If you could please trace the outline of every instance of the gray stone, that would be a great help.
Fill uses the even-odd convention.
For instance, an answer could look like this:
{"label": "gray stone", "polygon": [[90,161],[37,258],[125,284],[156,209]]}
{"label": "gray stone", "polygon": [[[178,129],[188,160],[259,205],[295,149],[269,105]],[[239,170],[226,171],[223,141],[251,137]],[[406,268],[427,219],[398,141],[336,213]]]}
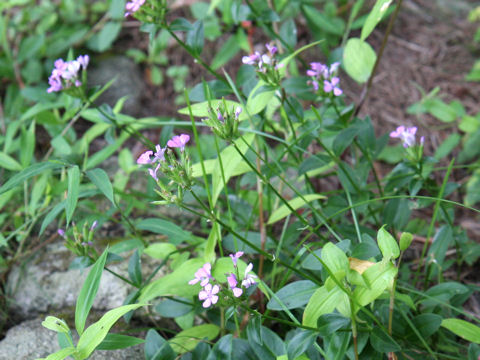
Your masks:
{"label": "gray stone", "polygon": [[121,56],[115,56],[102,59],[90,66],[88,70],[89,85],[99,85],[103,86],[111,80],[115,78],[117,79],[106,92],[104,92],[96,102],[98,104],[106,103],[113,107],[121,97],[128,96],[128,98],[125,102],[122,109],[122,113],[134,116],[142,116],[142,111],[141,98],[145,89],[145,85],[140,68],[134,61],[127,57]]}
{"label": "gray stone", "polygon": [[[71,270],[67,269],[74,256],[60,243],[48,245],[46,249],[27,261],[28,266],[14,266],[7,280],[7,292],[10,299],[10,311],[14,312],[16,316],[25,319],[31,318],[39,314],[44,314],[52,311],[65,310],[73,313],[76,300],[90,268]],[[92,310],[105,311],[121,306],[130,290],[129,285],[109,272],[104,271],[101,280],[98,292],[93,305]],[[109,268],[124,276],[128,271],[128,261],[117,264],[109,265]]]}
{"label": "gray stone", "polygon": [[[42,319],[36,319],[34,320],[26,321],[12,328],[7,332],[6,336],[0,343],[0,360],[32,360],[46,357],[50,354],[60,350],[57,340],[56,333],[41,326]],[[88,359],[93,360],[136,360],[144,359],[143,348],[143,344],[130,348],[112,351],[97,351]]]}

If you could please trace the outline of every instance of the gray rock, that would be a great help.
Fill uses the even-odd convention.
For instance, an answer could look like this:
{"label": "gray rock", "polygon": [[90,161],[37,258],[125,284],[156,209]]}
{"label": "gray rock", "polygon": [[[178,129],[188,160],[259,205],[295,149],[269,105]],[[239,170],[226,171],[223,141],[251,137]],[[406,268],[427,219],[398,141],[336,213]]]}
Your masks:
{"label": "gray rock", "polygon": [[[0,360],[31,360],[46,357],[50,354],[60,350],[57,340],[56,333],[41,326],[42,319],[36,319],[34,320],[26,321],[12,328],[7,332],[6,336],[0,343]],[[112,351],[97,351],[88,359],[93,360],[136,360],[144,359],[143,350],[143,344],[130,348]]]}
{"label": "gray rock", "polygon": [[[14,266],[7,280],[7,290],[10,300],[10,311],[14,312],[16,316],[25,319],[31,318],[37,315],[57,310],[71,309],[72,314],[79,293],[90,268],[70,270],[68,268],[73,256],[61,243],[48,245],[45,250],[37,254],[27,262],[26,266]],[[122,305],[130,290],[130,285],[104,270],[98,291],[92,309],[102,311],[109,310]],[[128,271],[128,261],[108,266],[109,268],[122,275],[126,275]]]}
{"label": "gray rock", "polygon": [[142,111],[141,98],[145,89],[145,85],[140,68],[134,61],[127,57],[121,56],[116,56],[103,59],[94,64],[88,70],[89,85],[104,85],[114,78],[117,79],[106,92],[104,92],[96,102],[98,104],[106,103],[113,107],[120,98],[124,96],[129,96],[123,105],[122,112],[132,116],[142,116]]}

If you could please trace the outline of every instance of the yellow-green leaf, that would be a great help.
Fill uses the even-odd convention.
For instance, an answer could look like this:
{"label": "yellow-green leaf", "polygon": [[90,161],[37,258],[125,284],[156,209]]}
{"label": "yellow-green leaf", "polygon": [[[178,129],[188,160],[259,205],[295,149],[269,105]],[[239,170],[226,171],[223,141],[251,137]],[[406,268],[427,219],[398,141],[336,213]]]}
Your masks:
{"label": "yellow-green leaf", "polygon": [[449,330],[454,333],[458,336],[468,341],[475,343],[480,344],[480,327],[477,326],[464,320],[452,318],[442,320],[441,326]]}
{"label": "yellow-green leaf", "polygon": [[193,350],[201,340],[206,339],[210,341],[214,339],[218,336],[220,329],[217,325],[211,324],[206,324],[197,326],[191,328],[180,332],[173,338],[169,340],[169,342],[173,350],[179,354],[181,354]]}
{"label": "yellow-green leaf", "polygon": [[[303,196],[303,198],[299,197],[293,199],[287,202],[292,209],[296,210],[305,205],[309,202],[320,199],[325,199],[325,196],[317,194],[308,194]],[[272,224],[284,218],[291,213],[290,208],[285,204],[273,211],[268,221],[268,224]]]}

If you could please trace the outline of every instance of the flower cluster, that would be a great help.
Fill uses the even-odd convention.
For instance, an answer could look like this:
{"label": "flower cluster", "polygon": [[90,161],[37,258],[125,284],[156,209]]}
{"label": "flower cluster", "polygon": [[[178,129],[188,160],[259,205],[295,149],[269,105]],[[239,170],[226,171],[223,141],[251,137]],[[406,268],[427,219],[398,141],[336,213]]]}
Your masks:
{"label": "flower cluster", "polygon": [[[189,157],[185,154],[185,145],[190,141],[190,136],[185,134],[172,137],[167,143],[167,147],[162,148],[158,143],[155,147],[155,152],[151,150],[146,151],[139,156],[137,160],[137,164],[142,165],[150,165],[148,171],[150,175],[162,189],[161,194],[164,199],[170,202],[175,202],[182,199],[183,189],[188,189],[192,186],[192,181],[190,161]],[[169,180],[178,185],[178,196],[172,195],[165,185],[159,180],[157,175],[160,170]],[[179,160],[171,149],[180,148],[180,155]]]}
{"label": "flower cluster", "polygon": [[238,137],[238,133],[239,117],[243,110],[239,105],[234,109],[228,110],[226,103],[224,99],[215,110],[211,107],[208,110],[209,114],[209,118],[202,119],[212,130],[216,135],[225,140],[230,141],[234,140]]}
{"label": "flower cluster", "polygon": [[315,91],[318,91],[320,87],[320,83],[323,83],[323,91],[328,94],[333,92],[334,96],[340,96],[343,92],[339,86],[340,78],[334,75],[337,71],[340,64],[339,62],[335,62],[329,66],[318,62],[313,62],[309,64],[311,68],[305,73],[312,78],[307,82],[312,85]]}
{"label": "flower cluster", "polygon": [[278,50],[275,46],[270,44],[266,44],[267,53],[261,54],[257,51],[249,56],[245,56],[242,58],[242,62],[247,65],[251,65],[256,67],[256,71],[258,72],[261,79],[270,84],[275,85],[279,83],[280,77],[278,71],[283,65],[278,63],[275,55]]}
{"label": "flower cluster", "polygon": [[[211,275],[211,263],[206,263],[194,274],[195,278],[188,282],[191,286],[200,283],[203,289],[199,293],[199,300],[203,301],[202,307],[207,308],[219,301],[219,294],[221,290],[221,287]],[[243,278],[240,282],[239,277],[237,264],[238,260],[244,253],[240,251],[230,255],[231,256],[235,271],[227,275],[228,290],[226,289],[225,297],[232,297],[239,298],[244,292],[244,290],[255,284],[257,276],[249,273],[253,270],[253,264],[249,263],[245,270]]]}
{"label": "flower cluster", "polygon": [[[417,127],[411,127],[399,126],[396,130],[390,133],[390,137],[393,138],[398,138],[402,140],[404,148],[408,148],[414,146],[416,141],[415,136],[417,131]],[[423,135],[420,139],[420,145],[423,145],[424,141]]]}
{"label": "flower cluster", "polygon": [[66,231],[62,229],[57,230],[58,235],[62,237],[65,241],[65,246],[75,254],[79,256],[88,256],[89,253],[93,244],[93,239],[94,231],[98,225],[98,221],[95,220],[89,228],[87,221],[83,225],[82,231],[80,231],[75,223],[72,223],[72,230],[71,235],[73,235],[73,239],[67,235]]}
{"label": "flower cluster", "polygon": [[138,11],[140,8],[145,2],[145,0],[133,0],[126,3],[125,8],[126,12],[125,13],[125,17],[127,17]]}
{"label": "flower cluster", "polygon": [[62,90],[71,88],[73,87],[78,88],[82,86],[82,81],[80,81],[80,70],[86,70],[89,62],[89,55],[80,55],[76,60],[68,61],[67,62],[62,59],[56,60],[54,64],[55,68],[53,70],[48,82],[50,86],[47,90],[48,93],[54,92],[58,92]]}

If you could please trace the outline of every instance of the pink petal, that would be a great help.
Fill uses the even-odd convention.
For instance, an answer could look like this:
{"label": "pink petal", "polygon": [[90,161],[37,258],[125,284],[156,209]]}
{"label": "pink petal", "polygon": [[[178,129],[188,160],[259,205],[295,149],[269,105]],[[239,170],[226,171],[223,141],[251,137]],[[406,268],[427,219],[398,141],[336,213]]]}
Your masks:
{"label": "pink petal", "polygon": [[243,291],[241,288],[233,288],[232,291],[233,289],[233,293],[235,297],[240,297],[242,295]]}

